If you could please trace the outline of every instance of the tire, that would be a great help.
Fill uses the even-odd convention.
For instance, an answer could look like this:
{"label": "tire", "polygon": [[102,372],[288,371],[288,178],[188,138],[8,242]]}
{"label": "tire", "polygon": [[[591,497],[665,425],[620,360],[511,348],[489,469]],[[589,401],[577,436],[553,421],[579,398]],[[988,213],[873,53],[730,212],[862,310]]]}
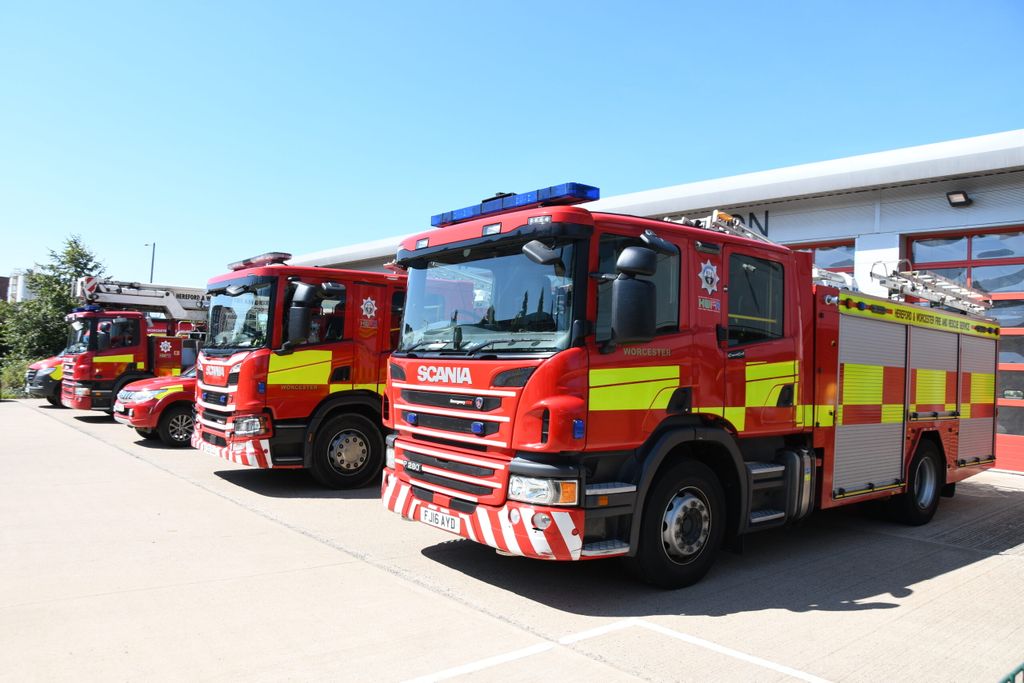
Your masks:
{"label": "tire", "polygon": [[356,414],[345,414],[328,418],[318,431],[313,446],[311,472],[315,479],[324,486],[335,489],[349,489],[363,486],[376,479],[382,471],[384,456],[384,439],[378,427],[367,418]]}
{"label": "tire", "polygon": [[135,428],[136,433],[145,439],[150,440],[155,440],[160,438],[160,437],[156,430],[152,429],[144,428]]}
{"label": "tire", "polygon": [[911,526],[919,526],[928,523],[934,516],[938,506],[941,493],[945,483],[945,464],[938,448],[933,441],[927,439],[920,441],[910,465],[906,492],[889,500],[889,513],[894,520]]}
{"label": "tire", "polygon": [[63,404],[61,402],[61,398],[59,394],[51,394],[46,396],[46,401],[52,406],[56,408],[63,408]]}
{"label": "tire", "polygon": [[724,536],[727,516],[724,492],[716,475],[706,466],[694,460],[683,460],[669,466],[658,474],[658,482],[648,495],[644,506],[637,555],[629,560],[635,573],[645,582],[664,588],[681,588],[694,584],[706,574],[714,562]]}
{"label": "tire", "polygon": [[164,409],[158,424],[157,433],[160,439],[165,445],[173,447],[182,447],[190,445],[194,424],[194,416],[192,406],[184,402],[178,402]]}

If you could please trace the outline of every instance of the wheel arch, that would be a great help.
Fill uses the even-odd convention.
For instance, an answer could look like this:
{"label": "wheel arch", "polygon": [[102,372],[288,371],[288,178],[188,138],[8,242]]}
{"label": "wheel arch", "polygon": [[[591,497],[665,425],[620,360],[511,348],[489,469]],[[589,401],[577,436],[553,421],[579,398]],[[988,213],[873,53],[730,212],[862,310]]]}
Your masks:
{"label": "wheel arch", "polygon": [[743,474],[745,467],[739,448],[731,434],[719,427],[697,424],[674,426],[661,430],[639,454],[642,461],[637,488],[637,496],[630,531],[630,554],[635,553],[638,547],[642,517],[648,494],[655,484],[659,472],[681,458],[691,458],[707,466],[718,478],[725,493],[727,513],[727,532],[734,534],[742,531],[742,522],[747,516],[747,481]]}
{"label": "wheel arch", "polygon": [[307,468],[311,466],[315,439],[320,426],[328,419],[336,415],[345,414],[357,414],[367,418],[377,426],[383,437],[384,431],[381,425],[381,396],[373,392],[363,390],[339,392],[329,396],[320,403],[314,411],[308,423],[303,443],[303,466]]}
{"label": "wheel arch", "polygon": [[910,468],[913,461],[917,454],[919,448],[923,443],[928,442],[932,444],[937,450],[940,458],[945,465],[945,468],[942,474],[944,486],[948,481],[948,474],[951,468],[951,464],[950,457],[940,431],[936,428],[928,428],[918,432],[910,446],[904,465],[904,481],[909,481]]}

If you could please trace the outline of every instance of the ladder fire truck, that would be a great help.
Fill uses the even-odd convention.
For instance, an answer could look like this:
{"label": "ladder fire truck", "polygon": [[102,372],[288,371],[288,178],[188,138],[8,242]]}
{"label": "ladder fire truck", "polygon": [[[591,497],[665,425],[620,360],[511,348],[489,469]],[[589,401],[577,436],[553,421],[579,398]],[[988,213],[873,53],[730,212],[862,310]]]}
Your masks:
{"label": "ladder fire truck", "polygon": [[201,450],[242,465],[263,468],[308,468],[319,482],[334,489],[361,486],[378,477],[383,464],[384,438],[381,426],[382,392],[388,355],[397,337],[405,293],[405,275],[286,265],[289,254],[274,252],[231,264],[229,272],[209,280],[209,338],[200,355],[197,379],[197,422],[191,445]]}
{"label": "ladder fire truck", "polygon": [[61,362],[61,404],[70,408],[111,411],[114,398],[125,384],[148,377],[177,375],[195,363],[206,313],[204,289],[167,285],[138,283],[86,277],[76,283],[75,295],[85,303],[68,315],[69,339]]}
{"label": "ladder fire truck", "polygon": [[[553,561],[624,557],[645,581],[668,588],[690,585],[707,573],[721,545],[736,546],[743,535],[798,522],[814,510],[883,499],[893,517],[913,525],[930,521],[942,495],[952,495],[957,482],[994,466],[994,377],[999,331],[977,294],[922,273],[889,273],[881,279],[893,296],[880,298],[852,290],[839,275],[814,271],[811,255],[770,242],[721,211],[702,219],[673,222],[589,211],[571,204],[598,198],[597,188],[568,184],[519,195],[505,195],[433,218],[436,229],[403,242],[395,263],[407,270],[409,289],[402,336],[390,362],[384,403],[391,408],[381,502],[391,511],[510,554]],[[462,280],[474,288],[472,305],[447,300],[439,284]]]}

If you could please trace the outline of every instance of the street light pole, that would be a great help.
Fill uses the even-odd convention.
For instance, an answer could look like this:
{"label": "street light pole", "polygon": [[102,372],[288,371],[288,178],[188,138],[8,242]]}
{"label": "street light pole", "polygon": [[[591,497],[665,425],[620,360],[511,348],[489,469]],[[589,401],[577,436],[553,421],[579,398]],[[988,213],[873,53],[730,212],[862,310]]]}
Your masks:
{"label": "street light pole", "polygon": [[149,282],[152,283],[153,281],[154,266],[155,260],[155,254],[156,242],[150,244],[146,244],[143,246],[151,246],[151,264]]}

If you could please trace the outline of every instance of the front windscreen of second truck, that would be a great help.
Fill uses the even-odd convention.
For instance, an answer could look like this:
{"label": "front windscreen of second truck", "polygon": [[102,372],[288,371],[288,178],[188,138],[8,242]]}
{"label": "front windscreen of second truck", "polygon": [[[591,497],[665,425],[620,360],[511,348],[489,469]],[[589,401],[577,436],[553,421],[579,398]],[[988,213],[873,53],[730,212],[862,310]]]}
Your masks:
{"label": "front windscreen of second truck", "polygon": [[265,346],[269,339],[269,320],[273,282],[256,282],[258,283],[221,285],[215,290],[211,290],[208,342],[203,347],[207,349],[226,348],[255,348]]}
{"label": "front windscreen of second truck", "polygon": [[516,240],[505,244],[458,248],[432,255],[408,268],[408,292],[399,352],[488,354],[553,352],[567,348],[573,314],[573,275],[577,244],[566,240],[546,243],[558,256],[550,264],[538,264],[522,252],[523,242]]}

